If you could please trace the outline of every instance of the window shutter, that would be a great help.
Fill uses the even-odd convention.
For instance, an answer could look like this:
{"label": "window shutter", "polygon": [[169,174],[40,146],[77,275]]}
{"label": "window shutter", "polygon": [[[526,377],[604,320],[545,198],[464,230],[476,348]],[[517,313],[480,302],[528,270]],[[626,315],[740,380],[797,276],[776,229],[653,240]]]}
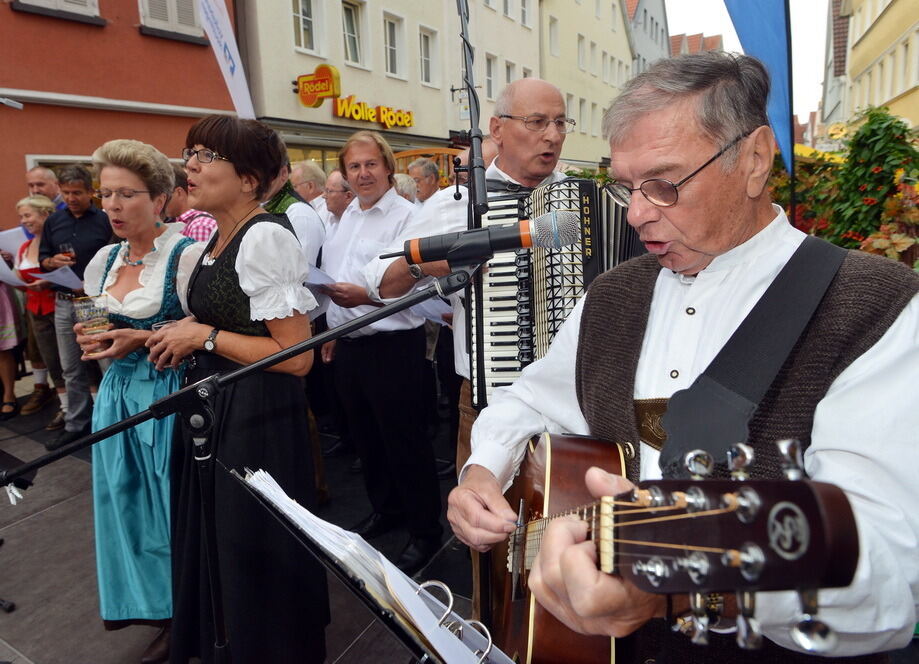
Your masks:
{"label": "window shutter", "polygon": [[176,0],[176,19],[179,25],[188,28],[199,28],[196,16],[196,0]]}

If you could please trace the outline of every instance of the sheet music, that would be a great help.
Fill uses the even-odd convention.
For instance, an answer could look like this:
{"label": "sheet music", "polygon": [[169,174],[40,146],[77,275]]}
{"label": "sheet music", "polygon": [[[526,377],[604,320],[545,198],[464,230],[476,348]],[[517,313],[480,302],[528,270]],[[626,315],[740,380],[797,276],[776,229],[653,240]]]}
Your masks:
{"label": "sheet music", "polygon": [[[246,473],[245,481],[353,576],[363,581],[366,590],[380,606],[392,612],[401,623],[414,632],[422,643],[445,662],[463,664],[475,664],[480,659],[463,640],[438,622],[440,615],[435,615],[418,593],[419,585],[403,573],[360,536],[321,519],[289,497],[268,472],[259,470]],[[486,660],[495,664],[512,664],[506,656],[494,647]],[[474,629],[452,613],[449,620],[463,622],[467,633]]]}
{"label": "sheet music", "polygon": [[6,263],[6,262],[0,259],[0,281],[15,286],[24,286],[25,282],[20,279]]}
{"label": "sheet music", "polygon": [[70,268],[65,266],[48,272],[42,273],[40,277],[57,285],[76,290],[81,290],[83,287],[83,282]]}
{"label": "sheet music", "polygon": [[8,230],[0,231],[0,250],[6,251],[15,257],[20,248],[27,238],[22,227],[17,227]]}

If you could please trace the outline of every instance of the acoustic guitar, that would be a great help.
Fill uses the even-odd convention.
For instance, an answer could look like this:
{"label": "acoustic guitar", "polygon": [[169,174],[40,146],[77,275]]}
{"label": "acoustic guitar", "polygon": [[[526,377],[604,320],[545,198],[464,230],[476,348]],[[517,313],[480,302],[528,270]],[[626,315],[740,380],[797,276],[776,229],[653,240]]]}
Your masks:
{"label": "acoustic guitar", "polygon": [[[625,465],[622,449],[616,444],[580,436],[543,434],[537,441],[530,441],[525,461],[506,496],[512,508],[519,510],[517,530],[492,551],[483,601],[489,601],[493,642],[514,660],[530,664],[615,662],[615,640],[606,637],[586,636],[571,631],[538,604],[527,589],[527,578],[546,528],[552,519],[574,513],[589,523],[589,537],[596,543],[600,570],[623,576],[641,589],[653,593],[690,593],[697,621],[685,630],[698,644],[707,642],[706,608],[701,604],[707,593],[738,593],[738,642],[742,646],[756,648],[761,638],[753,612],[754,592],[793,589],[801,591],[804,619],[791,631],[796,641],[816,652],[831,646],[834,636],[827,626],[815,618],[816,588],[849,586],[858,561],[858,538],[849,502],[839,487],[805,480],[745,480],[745,463],[753,454],[745,444],[733,453],[734,480],[701,479],[713,462],[702,452],[690,461],[697,479],[647,481],[625,495],[594,500],[584,485],[584,473],[593,465],[621,475]],[[801,459],[794,441],[781,441],[787,445],[787,476],[797,479],[803,474],[794,462]]]}

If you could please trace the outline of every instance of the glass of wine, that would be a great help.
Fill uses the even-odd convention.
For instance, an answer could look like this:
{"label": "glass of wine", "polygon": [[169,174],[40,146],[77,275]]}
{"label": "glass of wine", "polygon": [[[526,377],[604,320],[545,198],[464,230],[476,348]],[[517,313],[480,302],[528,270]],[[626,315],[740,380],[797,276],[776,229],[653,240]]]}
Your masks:
{"label": "glass of wine", "polygon": [[[73,303],[75,316],[78,322],[82,324],[84,334],[89,335],[107,331],[109,323],[109,312],[104,297],[87,297],[74,298]],[[91,352],[86,352],[87,356],[101,352],[101,348]]]}
{"label": "glass of wine", "polygon": [[60,243],[59,246],[59,253],[64,255],[71,259],[71,260],[75,260],[76,256],[75,247],[70,243]]}

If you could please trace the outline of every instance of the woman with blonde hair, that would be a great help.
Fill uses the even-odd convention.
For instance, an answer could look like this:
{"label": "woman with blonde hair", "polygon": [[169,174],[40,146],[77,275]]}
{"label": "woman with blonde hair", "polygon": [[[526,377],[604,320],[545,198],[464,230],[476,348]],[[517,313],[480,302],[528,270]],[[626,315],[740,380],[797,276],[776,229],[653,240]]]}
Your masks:
{"label": "woman with blonde hair", "polygon": [[[169,160],[154,147],[134,140],[120,139],[107,142],[96,150],[92,157],[99,182],[98,194],[119,243],[101,248],[84,272],[84,290],[107,307],[113,329],[88,335],[79,324],[75,327],[85,360],[107,358],[114,360],[102,380],[93,413],[92,426],[94,432],[143,410],[154,401],[178,389],[182,372],[180,368],[158,368],[148,361],[146,343],[155,324],[183,318],[187,313],[186,293],[188,280],[204,246],[181,234],[183,224],[163,224],[159,217],[173,188],[173,171]],[[93,482],[96,545],[101,613],[107,629],[117,629],[130,624],[154,624],[162,628],[141,662],[164,662],[168,656],[168,620],[172,617],[170,534],[170,469],[173,417],[147,421],[93,446]]]}
{"label": "woman with blonde hair", "polygon": [[28,356],[31,360],[35,382],[35,392],[22,411],[24,415],[39,410],[53,395],[48,385],[48,374],[54,384],[61,407],[46,428],[50,430],[62,428],[67,405],[67,396],[57,344],[57,337],[54,324],[55,296],[49,282],[42,278],[42,271],[39,260],[39,249],[45,221],[57,210],[52,200],[43,195],[30,195],[17,202],[16,208],[22,227],[33,236],[22,244],[15,257],[15,268],[21,280],[25,282],[25,314],[30,333]]}

